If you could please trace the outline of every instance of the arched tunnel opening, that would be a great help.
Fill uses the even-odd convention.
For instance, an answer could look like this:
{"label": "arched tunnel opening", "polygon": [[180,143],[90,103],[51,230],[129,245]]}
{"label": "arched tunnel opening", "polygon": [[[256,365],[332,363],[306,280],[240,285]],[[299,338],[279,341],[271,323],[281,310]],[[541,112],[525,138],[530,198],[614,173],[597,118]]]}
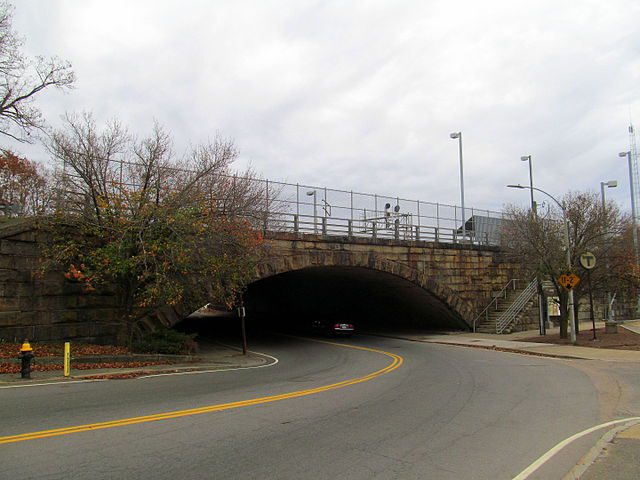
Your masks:
{"label": "arched tunnel opening", "polygon": [[[251,283],[244,294],[247,330],[250,336],[260,332],[303,333],[315,333],[312,324],[317,320],[329,323],[349,323],[354,325],[356,332],[387,333],[398,331],[435,331],[468,330],[468,326],[447,304],[425,289],[405,279],[389,273],[362,267],[331,267],[310,267],[274,275]],[[239,323],[235,312],[212,314],[196,314],[176,326],[180,330],[198,333],[201,337],[238,337]]]}
{"label": "arched tunnel opening", "polygon": [[428,330],[462,330],[468,328],[458,315],[432,293],[405,279],[388,273],[367,268],[331,266],[327,267],[311,267],[275,275],[252,283],[245,294],[247,315],[256,326],[286,330],[305,330],[313,320],[353,323],[358,331],[376,331],[408,328]]}

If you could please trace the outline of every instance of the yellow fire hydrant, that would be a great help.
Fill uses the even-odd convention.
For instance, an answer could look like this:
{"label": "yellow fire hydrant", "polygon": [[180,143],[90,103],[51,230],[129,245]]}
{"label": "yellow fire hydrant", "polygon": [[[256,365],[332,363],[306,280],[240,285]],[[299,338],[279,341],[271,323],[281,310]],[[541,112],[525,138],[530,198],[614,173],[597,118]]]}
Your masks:
{"label": "yellow fire hydrant", "polygon": [[31,363],[34,358],[33,350],[29,342],[26,338],[23,343],[18,357],[21,361],[21,378],[30,379],[31,367]]}

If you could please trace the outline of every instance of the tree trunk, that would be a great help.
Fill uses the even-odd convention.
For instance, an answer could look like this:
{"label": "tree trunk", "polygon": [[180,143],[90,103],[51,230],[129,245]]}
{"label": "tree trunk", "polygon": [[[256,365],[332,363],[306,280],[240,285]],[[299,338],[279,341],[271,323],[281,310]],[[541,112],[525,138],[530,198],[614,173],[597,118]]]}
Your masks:
{"label": "tree trunk", "polygon": [[568,321],[569,317],[568,312],[568,296],[565,291],[560,294],[560,338],[564,339],[568,339]]}

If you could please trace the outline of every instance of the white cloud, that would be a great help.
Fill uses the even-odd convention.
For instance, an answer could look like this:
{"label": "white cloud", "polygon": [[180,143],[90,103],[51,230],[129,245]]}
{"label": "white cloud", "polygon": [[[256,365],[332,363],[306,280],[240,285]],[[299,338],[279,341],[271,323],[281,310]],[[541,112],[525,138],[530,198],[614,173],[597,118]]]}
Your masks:
{"label": "white cloud", "polygon": [[29,54],[55,54],[72,61],[78,76],[77,90],[67,95],[48,91],[38,102],[52,125],[64,111],[92,110],[101,121],[116,116],[143,134],[156,118],[175,134],[177,150],[220,134],[234,138],[241,151],[243,164],[250,163],[266,177],[449,203],[459,202],[457,145],[447,135],[462,129],[464,141],[466,203],[495,209],[508,202],[527,203],[527,195],[504,188],[507,183],[528,182],[528,170],[519,156],[533,154],[535,184],[559,196],[568,189],[598,189],[600,181],[617,177],[621,186],[608,194],[628,206],[626,166],[616,153],[628,148],[627,127],[630,114],[639,116],[640,35],[635,25],[640,6],[631,0],[559,2],[449,1],[378,2],[195,1],[51,1],[21,0],[15,9],[15,28],[26,37]]}

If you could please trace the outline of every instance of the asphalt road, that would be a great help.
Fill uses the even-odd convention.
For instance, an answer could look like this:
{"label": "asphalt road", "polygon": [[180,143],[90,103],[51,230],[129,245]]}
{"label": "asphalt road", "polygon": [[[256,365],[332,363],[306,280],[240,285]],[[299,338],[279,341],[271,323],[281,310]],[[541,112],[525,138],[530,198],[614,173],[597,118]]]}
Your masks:
{"label": "asphalt road", "polygon": [[[95,425],[77,432],[0,445],[0,479],[207,479],[211,478],[276,479],[511,479],[560,441],[603,420],[597,392],[588,374],[565,361],[359,335],[339,342],[378,349],[402,357],[402,364],[385,354],[272,335],[252,344],[253,349],[276,356],[280,363],[268,368],[204,374],[0,390],[0,433],[2,437],[80,425]],[[561,452],[531,478],[561,478],[593,444],[594,438],[586,438]],[[306,392],[222,410],[151,421],[140,420],[141,416],[300,392]],[[96,423],[134,417],[141,423],[96,429]]]}

